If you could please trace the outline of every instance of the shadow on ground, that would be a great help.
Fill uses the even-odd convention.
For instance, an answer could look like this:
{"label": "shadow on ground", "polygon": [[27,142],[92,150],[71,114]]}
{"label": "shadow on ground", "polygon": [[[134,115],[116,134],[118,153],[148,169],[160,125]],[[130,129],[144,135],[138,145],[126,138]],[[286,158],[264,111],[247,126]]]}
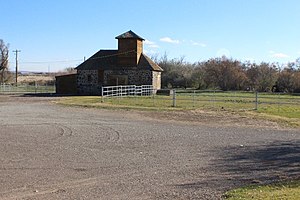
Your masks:
{"label": "shadow on ground", "polygon": [[259,182],[275,181],[279,179],[283,179],[298,178],[300,174],[300,141],[291,141],[287,142],[275,142],[263,145],[255,146],[246,146],[234,147],[223,149],[223,153],[221,153],[223,159],[219,160],[219,165],[223,165],[225,170],[230,173],[234,174],[238,177],[243,178],[253,179]]}
{"label": "shadow on ground", "polygon": [[73,96],[77,96],[79,95],[75,95],[69,94],[70,95],[65,94],[67,95],[62,94],[50,93],[25,93],[27,94],[22,94],[19,96],[24,97],[66,97]]}
{"label": "shadow on ground", "polygon": [[211,177],[207,177],[207,179],[199,180],[199,182],[190,183],[175,185],[178,187],[185,189],[191,189],[207,187],[215,187],[223,190],[253,184],[265,184],[280,181],[294,179],[300,179],[300,141],[274,142],[262,145],[250,146],[235,146],[219,149],[212,152],[219,159],[215,159],[212,163],[211,170],[215,171],[215,175]]}

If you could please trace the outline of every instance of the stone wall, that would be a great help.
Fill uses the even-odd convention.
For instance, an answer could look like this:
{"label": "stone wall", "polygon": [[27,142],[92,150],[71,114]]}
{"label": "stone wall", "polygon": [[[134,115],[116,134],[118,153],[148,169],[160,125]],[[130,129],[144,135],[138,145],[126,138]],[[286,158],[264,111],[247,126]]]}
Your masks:
{"label": "stone wall", "polygon": [[153,89],[159,90],[160,88],[161,90],[161,72],[153,71],[152,74],[153,79],[152,81]]}
{"label": "stone wall", "polygon": [[78,70],[77,75],[77,88],[78,94],[83,95],[101,95],[101,91],[102,83],[99,83],[98,80],[98,71],[96,70]]}
{"label": "stone wall", "polygon": [[118,75],[123,77],[126,76],[126,85],[152,85],[156,89],[160,89],[161,85],[160,80],[161,72],[153,72],[149,70],[140,70],[128,69],[125,69],[121,70],[105,70],[103,74],[103,83],[98,80],[99,76],[97,70],[78,70],[77,81],[77,90],[80,95],[101,95],[101,87],[104,86],[113,85],[109,83],[109,78],[112,77],[117,77]]}
{"label": "stone wall", "polygon": [[104,73],[104,85],[107,85],[108,83],[108,77],[111,75],[127,75],[128,77],[128,85],[151,85],[152,83],[152,72],[148,70],[131,70],[125,69],[127,70],[106,70]]}

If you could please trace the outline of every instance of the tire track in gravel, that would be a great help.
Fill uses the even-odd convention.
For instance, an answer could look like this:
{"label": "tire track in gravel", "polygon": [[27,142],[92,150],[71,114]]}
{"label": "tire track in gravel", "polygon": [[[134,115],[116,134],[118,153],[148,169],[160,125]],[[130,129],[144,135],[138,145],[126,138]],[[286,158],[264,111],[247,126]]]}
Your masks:
{"label": "tire track in gravel", "polygon": [[87,179],[82,179],[70,181],[68,181],[56,184],[48,185],[42,185],[34,187],[35,188],[25,186],[21,188],[18,188],[0,193],[0,196],[2,200],[22,199],[27,198],[31,198],[43,195],[54,193],[62,193],[66,192],[67,189],[71,189],[94,185],[97,183],[97,178],[85,178]]}
{"label": "tire track in gravel", "polygon": [[[36,137],[40,137],[42,134],[45,138],[45,135],[50,136],[48,135],[52,136],[50,138],[48,137],[44,139],[51,140],[64,136],[72,136],[73,132],[71,128],[57,123],[52,123],[26,124],[22,124],[18,123],[20,124],[5,124],[1,126],[0,133],[4,132],[2,133],[10,132],[11,135],[13,130],[13,134],[20,135],[18,136]],[[53,130],[49,133],[45,134],[45,130],[50,131],[48,130]],[[29,131],[31,135],[27,135],[22,133],[27,133],[27,131]]]}

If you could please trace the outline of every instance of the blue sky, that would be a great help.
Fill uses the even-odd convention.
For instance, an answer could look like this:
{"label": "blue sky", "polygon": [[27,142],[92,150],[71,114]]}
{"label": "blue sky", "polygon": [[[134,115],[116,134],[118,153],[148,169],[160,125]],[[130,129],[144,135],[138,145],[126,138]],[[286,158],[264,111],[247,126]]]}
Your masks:
{"label": "blue sky", "polygon": [[10,69],[14,71],[15,63],[13,50],[20,49],[19,58],[19,69],[25,71],[58,71],[68,67],[75,67],[82,62],[84,57],[88,58],[100,49],[117,49],[117,43],[116,36],[129,30],[133,30],[137,34],[146,39],[144,43],[144,52],[150,56],[155,55],[161,56],[166,52],[169,58],[179,58],[184,56],[186,61],[192,62],[201,61],[224,55],[243,61],[248,60],[259,62],[263,61],[284,63],[293,61],[300,56],[300,0],[137,0],[126,1],[122,0],[47,0],[0,0],[1,9],[0,26],[0,38],[10,45]]}

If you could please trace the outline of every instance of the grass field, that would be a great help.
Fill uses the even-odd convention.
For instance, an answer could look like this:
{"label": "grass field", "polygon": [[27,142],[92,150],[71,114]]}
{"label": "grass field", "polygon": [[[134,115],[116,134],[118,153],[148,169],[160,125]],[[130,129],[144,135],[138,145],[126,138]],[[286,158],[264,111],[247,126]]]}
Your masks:
{"label": "grass field", "polygon": [[224,198],[230,200],[248,200],[252,199],[259,200],[272,200],[276,199],[285,200],[298,200],[300,197],[300,181],[290,181],[292,182],[278,183],[269,185],[261,186],[251,186],[232,190],[228,192],[224,195]]}
{"label": "grass field", "polygon": [[[159,111],[162,110],[190,110],[199,109],[219,112],[224,111],[231,111],[243,115],[249,115],[260,118],[268,119],[290,125],[296,127],[300,127],[300,96],[284,94],[272,94],[262,93],[258,94],[257,101],[254,93],[240,92],[203,92],[196,93],[177,93],[175,102],[172,96],[155,95],[147,96],[134,96],[112,97],[104,97],[104,98],[96,96],[76,97],[68,97],[59,102],[60,104],[105,108],[123,108],[130,109],[153,110]],[[255,109],[257,105],[257,111]]]}

